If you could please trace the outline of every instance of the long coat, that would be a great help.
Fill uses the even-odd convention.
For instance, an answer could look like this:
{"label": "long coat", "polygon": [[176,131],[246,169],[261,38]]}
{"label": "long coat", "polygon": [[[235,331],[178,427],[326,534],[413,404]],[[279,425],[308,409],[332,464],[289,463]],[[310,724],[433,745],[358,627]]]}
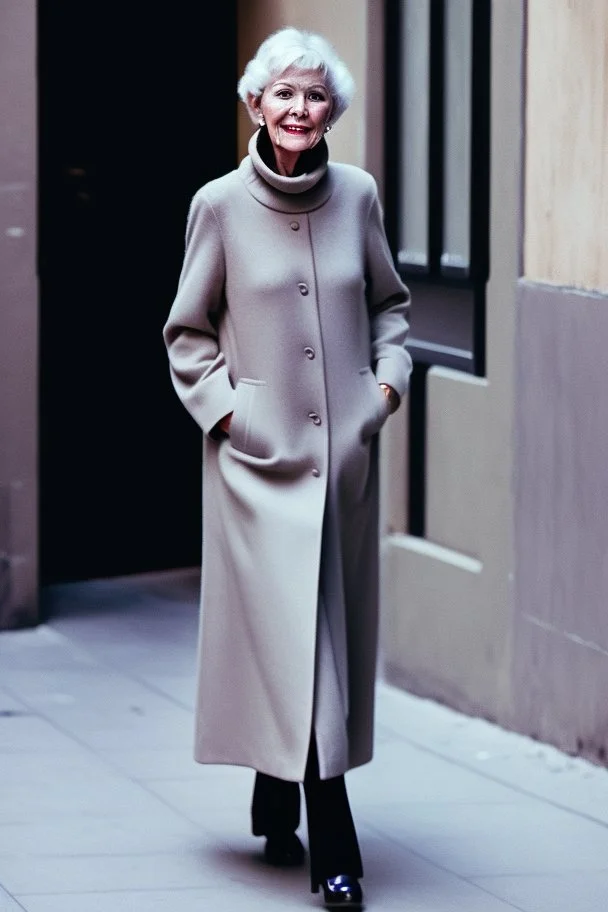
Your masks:
{"label": "long coat", "polygon": [[[277,175],[261,159],[254,134],[247,155],[236,170],[203,186],[193,197],[188,218],[185,255],[177,293],[163,332],[176,392],[203,431],[203,531],[195,759],[203,763],[243,765],[286,780],[303,780],[312,729],[316,734],[321,778],[336,776],[371,759],[378,616],[378,525],[377,436],[389,413],[380,383],[385,382],[405,394],[412,365],[405,346],[409,295],[394,268],[386,240],[375,182],[366,171],[344,164],[327,164],[327,153],[311,173],[289,178]],[[233,412],[229,439],[217,438],[217,421]]]}

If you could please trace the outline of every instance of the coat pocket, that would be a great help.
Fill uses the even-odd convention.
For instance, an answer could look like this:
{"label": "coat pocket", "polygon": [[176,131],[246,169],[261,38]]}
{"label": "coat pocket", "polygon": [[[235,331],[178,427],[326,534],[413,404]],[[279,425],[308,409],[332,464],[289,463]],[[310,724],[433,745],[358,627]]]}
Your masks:
{"label": "coat pocket", "polygon": [[366,440],[379,432],[389,415],[389,410],[385,395],[379,386],[371,367],[368,366],[360,369],[359,373],[362,383],[365,406],[361,431],[362,440]]}
{"label": "coat pocket", "polygon": [[230,427],[230,444],[232,448],[248,455],[259,458],[268,458],[271,454],[271,435],[272,431],[269,401],[269,391],[265,381],[249,378],[240,378],[237,383],[235,391],[235,404]]}

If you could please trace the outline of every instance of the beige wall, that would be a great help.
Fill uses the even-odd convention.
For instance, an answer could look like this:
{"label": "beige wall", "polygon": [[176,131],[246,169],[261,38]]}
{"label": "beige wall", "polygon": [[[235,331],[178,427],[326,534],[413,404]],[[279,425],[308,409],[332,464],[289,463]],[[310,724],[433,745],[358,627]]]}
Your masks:
{"label": "beige wall", "polygon": [[608,628],[606,617],[608,533],[608,476],[605,453],[608,442],[608,296],[521,280],[518,298],[517,344],[515,539],[516,543],[515,698],[517,727],[561,748],[606,764],[608,756]]}
{"label": "beige wall", "polygon": [[608,633],[606,622],[608,523],[606,516],[608,489],[605,454],[608,437],[608,171],[608,4],[603,0],[528,0],[525,225],[525,276],[518,293],[515,492],[516,610],[514,633],[516,727],[605,765],[608,757]]}
{"label": "beige wall", "polygon": [[[519,272],[520,201],[521,67],[523,32],[523,3],[493,4],[492,40],[491,229],[491,275],[487,290],[487,378],[479,378],[439,367],[429,371],[427,393],[426,536],[423,540],[405,535],[405,516],[395,504],[406,504],[406,481],[399,441],[404,439],[403,417],[385,433],[383,455],[385,537],[383,543],[384,660],[387,676],[411,690],[444,701],[463,710],[496,718],[506,725],[512,720],[513,512],[512,493],[515,288]],[[402,534],[394,533],[401,523]]]}
{"label": "beige wall", "polygon": [[[608,4],[591,0],[528,0],[528,40],[524,49],[524,2],[492,6],[491,273],[487,291],[487,376],[483,380],[436,367],[429,372],[427,393],[426,538],[405,535],[406,474],[400,473],[404,417],[384,435],[383,647],[386,675],[407,688],[604,763],[608,754],[608,647],[605,621],[607,536],[605,451],[608,438],[606,370],[608,338],[608,291],[608,187]],[[525,254],[525,281],[520,276],[520,252]],[[527,84],[526,113],[521,99]]]}
{"label": "beige wall", "polygon": [[[352,73],[357,89],[354,101],[328,137],[331,158],[362,166],[366,157],[365,138],[367,51],[366,39],[368,7],[367,0],[309,0],[305,4],[299,0],[239,0],[238,14],[239,18],[239,78],[248,60],[254,55],[261,41],[272,31],[283,26],[291,25],[320,32],[332,42]],[[255,128],[245,110],[244,105],[239,103],[239,158],[245,154],[248,140]]]}
{"label": "beige wall", "polygon": [[525,274],[527,278],[561,285],[608,291],[608,66],[608,3],[604,0],[528,0],[528,21],[526,142]]}
{"label": "beige wall", "polygon": [[0,144],[0,629],[32,623],[36,616],[37,590],[37,305],[36,252],[36,7],[34,0],[3,0],[0,35],[0,129],[2,136]]}

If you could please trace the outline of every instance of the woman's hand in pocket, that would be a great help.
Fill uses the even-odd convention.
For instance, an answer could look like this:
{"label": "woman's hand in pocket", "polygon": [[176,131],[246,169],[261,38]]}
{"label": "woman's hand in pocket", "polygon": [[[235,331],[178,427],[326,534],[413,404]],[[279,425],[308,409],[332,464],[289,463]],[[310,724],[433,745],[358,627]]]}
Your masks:
{"label": "woman's hand in pocket", "polygon": [[230,426],[232,418],[232,413],[229,413],[222,418],[218,423],[218,426],[221,431],[228,436],[230,432]]}

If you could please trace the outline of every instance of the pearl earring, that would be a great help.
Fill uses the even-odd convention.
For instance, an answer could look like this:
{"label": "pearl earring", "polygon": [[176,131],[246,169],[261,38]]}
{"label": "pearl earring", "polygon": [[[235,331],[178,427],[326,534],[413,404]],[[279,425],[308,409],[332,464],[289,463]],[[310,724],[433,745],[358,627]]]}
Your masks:
{"label": "pearl earring", "polygon": [[332,126],[331,124],[327,124],[325,128],[325,133],[331,132]]}
{"label": "pearl earring", "polygon": [[261,127],[265,125],[265,120],[263,116],[260,116],[259,121],[260,128]]}

